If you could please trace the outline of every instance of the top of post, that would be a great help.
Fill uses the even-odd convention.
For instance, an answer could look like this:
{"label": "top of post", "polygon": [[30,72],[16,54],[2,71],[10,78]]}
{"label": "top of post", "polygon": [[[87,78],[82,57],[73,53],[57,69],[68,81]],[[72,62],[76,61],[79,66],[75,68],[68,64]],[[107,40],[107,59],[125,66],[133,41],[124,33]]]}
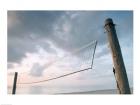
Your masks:
{"label": "top of post", "polygon": [[114,25],[113,20],[111,18],[107,18],[105,21],[105,26],[110,25]]}

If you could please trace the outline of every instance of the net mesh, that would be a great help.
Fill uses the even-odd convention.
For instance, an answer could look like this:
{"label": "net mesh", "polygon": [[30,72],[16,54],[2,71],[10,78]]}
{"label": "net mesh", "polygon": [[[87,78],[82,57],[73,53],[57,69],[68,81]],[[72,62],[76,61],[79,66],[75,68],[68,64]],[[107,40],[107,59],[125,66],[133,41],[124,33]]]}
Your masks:
{"label": "net mesh", "polygon": [[[43,82],[46,82],[52,80],[61,78],[67,76],[84,71],[91,69],[92,69],[93,65],[93,61],[96,48],[97,42],[98,41],[93,41],[89,43],[71,52],[70,52],[63,57],[57,59],[53,61],[51,61],[42,66],[43,65],[34,65],[36,66],[32,68],[33,70],[32,72],[28,72],[20,73],[18,75],[17,83],[17,87],[22,87],[22,85],[26,85],[33,84],[31,85],[39,84]],[[14,73],[8,73],[8,79],[14,80],[12,78],[14,77]],[[41,72],[42,74],[38,76],[39,75],[35,75],[37,71],[37,73]]]}

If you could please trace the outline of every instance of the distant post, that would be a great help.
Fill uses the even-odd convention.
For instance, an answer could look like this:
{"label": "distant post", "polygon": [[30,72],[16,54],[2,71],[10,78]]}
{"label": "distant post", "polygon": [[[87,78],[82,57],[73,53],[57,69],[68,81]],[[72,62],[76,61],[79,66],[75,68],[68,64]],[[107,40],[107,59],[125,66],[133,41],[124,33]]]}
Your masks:
{"label": "distant post", "polygon": [[16,94],[16,86],[18,73],[16,71],[14,77],[13,87],[12,94]]}
{"label": "distant post", "polygon": [[104,26],[108,35],[108,39],[111,50],[113,60],[115,73],[117,84],[118,82],[118,87],[120,90],[120,94],[131,94],[128,80],[125,67],[122,55],[121,50],[117,36],[115,28],[115,24],[114,24],[112,19],[110,18],[109,18],[105,20],[105,26]]}

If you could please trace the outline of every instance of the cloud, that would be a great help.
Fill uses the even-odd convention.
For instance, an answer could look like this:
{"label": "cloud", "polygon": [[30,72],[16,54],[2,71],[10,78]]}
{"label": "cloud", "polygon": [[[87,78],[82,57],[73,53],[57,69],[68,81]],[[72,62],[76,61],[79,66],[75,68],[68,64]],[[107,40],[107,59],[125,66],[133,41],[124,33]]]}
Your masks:
{"label": "cloud", "polygon": [[42,67],[40,64],[36,63],[32,66],[30,73],[30,75],[35,76],[42,76],[43,72],[41,71],[44,71],[45,67],[44,64]]}
{"label": "cloud", "polygon": [[[108,12],[88,11],[87,12],[81,11],[65,11],[43,11],[45,12],[39,11],[8,11],[8,23],[11,24],[15,24],[11,27],[8,27],[8,61],[14,62],[12,61],[19,62],[24,56],[25,58],[25,53],[30,52],[36,52],[36,46],[39,45],[45,49],[47,50],[45,51],[51,50],[49,47],[48,40],[54,43],[55,45],[56,46],[65,50],[70,51],[81,46],[85,45],[85,44],[94,40],[98,40],[98,45],[103,44],[107,42],[107,38],[103,28],[105,17],[110,16],[112,15],[109,14],[113,14],[112,16],[114,16],[115,12]],[[124,28],[123,31],[128,32],[125,30],[127,30],[132,27],[132,22],[128,23],[127,21],[129,21],[131,16],[129,16],[125,15],[125,21],[123,18],[119,20],[118,25],[120,22],[127,23]],[[124,12],[118,12],[121,14]],[[16,24],[15,25],[16,22],[21,24]],[[125,36],[120,34],[119,36]],[[116,20],[118,21],[118,17]],[[117,11],[116,14],[118,13]]]}
{"label": "cloud", "polygon": [[[61,12],[57,13],[47,12],[35,12],[31,11],[26,12],[22,11],[17,12],[15,11],[8,11],[8,23],[13,27],[8,27],[8,61],[11,62],[19,62],[24,58],[26,53],[31,52],[29,53],[35,52],[37,51],[36,46],[39,45],[48,51],[48,52],[51,50],[54,50],[49,48],[49,44],[47,42],[48,38],[49,40],[49,35],[51,35],[51,30],[54,22],[58,19]],[[20,24],[15,24],[18,20]],[[15,20],[15,17],[19,17],[17,18]]]}
{"label": "cloud", "polygon": [[[83,62],[84,57],[88,57],[86,59],[90,60],[91,56],[91,50],[89,49],[83,50],[79,53],[72,54],[72,51],[76,50],[94,40],[97,40],[98,42],[97,48],[94,61],[93,72],[87,73],[87,76],[80,74],[77,76],[77,80],[82,80],[87,79],[91,84],[93,77],[96,82],[102,81],[107,75],[111,78],[110,74],[112,74],[112,69],[113,65],[110,50],[108,47],[107,36],[104,29],[104,22],[106,18],[111,17],[116,25],[117,34],[122,48],[122,52],[124,57],[124,61],[126,62],[126,67],[129,71],[130,77],[132,72],[133,66],[132,67],[133,55],[133,50],[132,52],[133,46],[133,11],[8,11],[8,69],[13,71],[17,70],[19,71],[25,69],[30,72],[30,76],[36,77],[40,77],[44,75],[44,71],[48,71],[51,67],[50,74],[53,70],[57,73],[62,74],[70,71],[63,69],[62,68],[76,67],[77,64],[79,68],[81,63],[83,66],[85,62]],[[68,54],[70,54],[68,60],[62,60],[59,62],[64,64],[62,65],[53,64],[52,62]],[[108,79],[104,82],[109,84]],[[69,70],[73,71],[76,69],[71,69]],[[63,71],[59,72],[60,68]],[[91,87],[88,83],[87,86]],[[48,64],[48,68],[45,66]],[[50,66],[52,64],[54,68]],[[97,80],[101,77],[101,80]],[[101,85],[105,87],[105,84]],[[110,82],[112,85],[111,81]]]}

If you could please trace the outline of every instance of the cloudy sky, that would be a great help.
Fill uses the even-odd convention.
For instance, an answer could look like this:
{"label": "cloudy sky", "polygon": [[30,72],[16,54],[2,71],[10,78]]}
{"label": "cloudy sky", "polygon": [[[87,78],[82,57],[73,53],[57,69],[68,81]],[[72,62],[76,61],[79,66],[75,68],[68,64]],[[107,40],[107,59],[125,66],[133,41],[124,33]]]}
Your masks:
{"label": "cloudy sky", "polygon": [[26,85],[18,85],[18,93],[47,93],[81,91],[85,91],[116,88],[115,80],[113,74],[112,69],[113,65],[110,50],[108,45],[107,36],[104,29],[104,22],[106,18],[112,18],[116,26],[117,33],[121,47],[124,60],[128,76],[129,81],[131,88],[133,85],[133,11],[8,11],[8,87],[11,87],[12,85],[13,72],[17,71],[19,72],[18,83],[24,83],[47,79],[82,69],[87,68],[91,65],[91,61],[93,52],[95,46],[94,41],[97,40],[98,42],[94,62],[93,69],[88,71],[82,72],[74,75],[59,79],[53,81],[36,84]]}

